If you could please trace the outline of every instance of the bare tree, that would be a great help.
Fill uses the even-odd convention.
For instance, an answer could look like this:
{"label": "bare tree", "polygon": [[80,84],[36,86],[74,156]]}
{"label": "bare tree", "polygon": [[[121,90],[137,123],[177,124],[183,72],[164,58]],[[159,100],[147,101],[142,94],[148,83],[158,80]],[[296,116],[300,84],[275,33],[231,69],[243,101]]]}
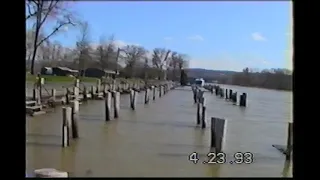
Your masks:
{"label": "bare tree", "polygon": [[[91,59],[90,52],[90,41],[89,26],[88,22],[82,22],[80,25],[80,34],[79,39],[76,43],[76,49],[75,51],[77,55],[76,62],[79,72],[80,74],[81,70],[84,70],[87,62]],[[83,77],[85,74],[86,73],[83,73]]]}
{"label": "bare tree", "polygon": [[188,66],[187,55],[178,53],[176,52],[172,52],[171,55],[169,64],[170,68],[172,71],[172,79],[175,80],[177,79],[177,74],[181,74],[181,70],[184,68],[186,68]]}
{"label": "bare tree", "polygon": [[[67,10],[67,8],[64,8],[64,2],[60,0],[50,0],[46,1],[40,0],[31,0],[26,2],[26,7],[27,11],[26,20],[33,20],[33,18],[35,18],[35,22],[34,26],[35,30],[34,33],[33,52],[31,58],[31,74],[34,74],[34,64],[38,48],[41,44],[63,28],[69,25],[75,25],[74,20],[70,11]],[[41,30],[45,23],[49,18],[53,18],[56,22],[56,25],[52,31],[48,34],[42,38],[41,39],[39,35],[41,31]]]}
{"label": "bare tree", "polygon": [[126,68],[128,72],[128,74],[132,77],[133,77],[135,72],[134,71],[135,66],[141,62],[145,56],[147,52],[148,51],[144,48],[140,46],[134,45],[127,45],[127,46],[122,49],[122,50],[125,54],[123,58],[125,60]]}
{"label": "bare tree", "polygon": [[115,49],[114,39],[114,35],[111,35],[108,40],[109,41],[105,41],[104,37],[101,37],[100,40],[100,44],[97,48],[96,51],[96,55],[97,53],[99,63],[102,69],[112,68],[111,67],[113,62],[110,61],[114,60],[116,54]]}
{"label": "bare tree", "polygon": [[[160,80],[163,73],[163,79],[166,79],[166,72],[168,61],[167,62],[171,50],[169,50],[162,48],[156,48],[153,50],[153,54],[152,61],[153,65],[158,69],[159,73],[158,79]],[[165,72],[164,70],[165,68]]]}

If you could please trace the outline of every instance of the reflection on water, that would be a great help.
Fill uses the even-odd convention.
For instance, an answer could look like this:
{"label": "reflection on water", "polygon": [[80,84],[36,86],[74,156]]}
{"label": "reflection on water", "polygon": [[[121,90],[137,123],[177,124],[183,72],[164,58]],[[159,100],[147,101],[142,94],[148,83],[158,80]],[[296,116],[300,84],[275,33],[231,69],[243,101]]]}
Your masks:
{"label": "reflection on water", "polygon": [[205,93],[207,105],[207,128],[210,127],[210,116],[226,118],[228,122],[225,152],[230,159],[237,152],[252,152],[255,156],[254,164],[236,164],[210,165],[201,163],[195,164],[188,160],[189,153],[196,152],[204,156],[209,152],[210,128],[203,130],[195,127],[196,121],[196,111],[191,92],[175,90],[147,105],[143,105],[143,94],[139,95],[136,111],[131,111],[129,107],[129,99],[127,95],[121,96],[121,105],[120,118],[106,123],[104,121],[104,101],[90,101],[81,105],[80,110],[79,132],[80,138],[76,141],[72,141],[70,147],[61,149],[61,107],[56,108],[55,112],[40,116],[27,119],[27,139],[26,152],[28,173],[38,168],[54,168],[70,172],[71,176],[102,177],[117,177],[121,176],[148,177],[226,177],[230,176],[237,177],[257,176],[278,177],[292,177],[291,166],[284,163],[285,157],[274,148],[271,144],[286,144],[286,138],[287,122],[291,120],[291,93],[278,91],[238,87],[231,87],[236,91],[248,93],[248,107],[243,109],[213,95]]}

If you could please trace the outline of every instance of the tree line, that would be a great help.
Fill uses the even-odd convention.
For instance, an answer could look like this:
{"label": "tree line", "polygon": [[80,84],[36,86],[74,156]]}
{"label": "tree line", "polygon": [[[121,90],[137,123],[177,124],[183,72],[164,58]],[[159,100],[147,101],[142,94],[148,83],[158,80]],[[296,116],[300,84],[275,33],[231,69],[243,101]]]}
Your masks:
{"label": "tree line", "polygon": [[292,85],[293,81],[292,76],[292,70],[278,68],[278,69],[272,68],[274,69],[266,69],[259,71],[246,67],[248,68],[244,68],[242,72],[235,72],[231,74],[227,75],[223,75],[214,77],[206,77],[206,80],[209,81],[217,80],[219,83],[224,84],[237,85],[241,86],[256,87],[271,89],[284,90],[292,90]]}
{"label": "tree line", "polygon": [[[148,50],[142,46],[132,44],[119,47],[114,35],[107,37],[101,34],[99,43],[93,43],[89,22],[77,18],[74,13],[68,7],[69,1],[53,0],[46,1],[38,0],[30,0],[26,2],[26,19],[27,23],[32,24],[32,28],[27,29],[26,38],[26,68],[31,74],[35,74],[40,67],[45,66],[64,66],[81,71],[87,68],[95,68],[113,70],[119,71],[121,75],[128,78],[132,77],[165,79],[178,80],[180,76],[182,69],[188,67],[188,55],[164,48],[160,47]],[[74,48],[65,47],[58,42],[51,40],[53,36],[59,33],[63,33],[70,28],[77,28],[80,34]],[[44,28],[47,22],[56,25],[51,32],[44,32]]]}

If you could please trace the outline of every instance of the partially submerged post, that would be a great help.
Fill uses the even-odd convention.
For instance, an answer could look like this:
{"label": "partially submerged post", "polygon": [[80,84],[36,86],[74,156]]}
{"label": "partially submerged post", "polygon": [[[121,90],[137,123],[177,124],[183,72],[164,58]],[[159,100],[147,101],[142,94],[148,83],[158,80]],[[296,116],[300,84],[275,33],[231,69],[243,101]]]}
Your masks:
{"label": "partially submerged post", "polygon": [[79,101],[75,99],[73,102],[72,113],[71,121],[72,137],[73,138],[75,139],[79,137],[78,131],[78,127],[79,111]]}
{"label": "partially submerged post", "polygon": [[84,86],[83,91],[83,101],[87,101],[88,99],[87,93],[87,89],[86,86]]}
{"label": "partially submerged post", "polygon": [[225,92],[225,99],[228,99],[228,89],[226,89]]}
{"label": "partially submerged post", "polygon": [[240,97],[239,105],[243,107],[246,107],[247,95],[246,93],[243,93]]}
{"label": "partially submerged post", "polygon": [[156,91],[155,86],[151,86],[151,87],[153,94],[153,100],[155,100],[156,95]]}
{"label": "partially submerged post", "polygon": [[232,100],[233,99],[232,96],[233,94],[232,89],[229,89],[229,99]]}
{"label": "partially submerged post", "polygon": [[113,95],[114,99],[114,118],[118,118],[119,117],[120,103],[120,92],[114,91],[113,90],[114,96]]}
{"label": "partially submerged post", "polygon": [[101,80],[99,79],[97,79],[96,84],[96,93],[99,94],[101,90],[100,87],[101,89]]}
{"label": "partially submerged post", "polygon": [[136,100],[136,91],[132,89],[130,91],[130,106],[132,110],[135,110]]}
{"label": "partially submerged post", "polygon": [[69,145],[69,123],[71,120],[71,115],[72,111],[71,107],[63,107],[62,110],[63,121],[62,122],[62,147],[68,147]]}
{"label": "partially submerged post", "polygon": [[201,117],[201,127],[202,129],[206,128],[205,116],[206,108],[205,99],[206,98],[202,97],[201,102],[202,106]]}
{"label": "partially submerged post", "polygon": [[107,91],[106,93],[105,91],[105,121],[110,121],[111,104],[111,102],[112,97],[111,93]]}
{"label": "partially submerged post", "polygon": [[146,88],[145,91],[145,95],[144,99],[145,101],[144,100],[145,104],[148,104],[149,102],[149,88]]}
{"label": "partially submerged post", "polygon": [[215,153],[218,153],[223,152],[225,143],[223,142],[226,140],[224,140],[226,132],[227,124],[226,126],[226,121],[227,120],[223,119],[212,117],[211,120],[211,143],[210,147],[215,149]]}
{"label": "partially submerged post", "polygon": [[234,104],[235,106],[237,103],[237,92],[234,92],[232,96],[232,101]]}
{"label": "partially submerged post", "polygon": [[95,97],[95,91],[94,86],[91,86],[91,99],[94,99]]}
{"label": "partially submerged post", "polygon": [[68,87],[67,89],[66,87],[66,91],[65,100],[66,98],[65,104],[67,104],[67,106],[70,102],[69,94],[70,94]]}
{"label": "partially submerged post", "polygon": [[162,85],[159,85],[159,99],[162,95]]}
{"label": "partially submerged post", "polygon": [[55,103],[56,99],[56,89],[52,89],[51,91],[51,95],[52,101],[54,101]]}
{"label": "partially submerged post", "polygon": [[286,156],[286,160],[290,160],[292,155],[293,143],[293,124],[294,123],[290,122],[289,121],[288,128],[287,144],[286,146],[280,145],[271,145],[277,149]]}

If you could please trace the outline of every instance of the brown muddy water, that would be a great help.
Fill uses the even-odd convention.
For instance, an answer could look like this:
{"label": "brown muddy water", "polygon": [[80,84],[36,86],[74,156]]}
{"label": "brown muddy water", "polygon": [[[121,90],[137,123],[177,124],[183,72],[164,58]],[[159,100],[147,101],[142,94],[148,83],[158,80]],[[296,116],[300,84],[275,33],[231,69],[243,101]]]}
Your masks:
{"label": "brown muddy water", "polygon": [[288,92],[223,85],[223,87],[231,88],[239,93],[246,92],[248,96],[248,107],[244,109],[209,93],[204,94],[207,104],[207,127],[210,127],[210,117],[226,118],[227,122],[226,145],[225,152],[230,160],[235,152],[250,152],[254,154],[254,162],[250,164],[236,164],[210,165],[200,163],[206,158],[201,155],[198,165],[188,160],[190,154],[195,151],[204,156],[209,152],[210,138],[210,129],[201,130],[195,127],[196,119],[196,108],[193,102],[191,91],[185,91],[191,87],[186,87],[182,90],[173,90],[161,98],[157,98],[155,102],[151,101],[149,105],[143,105],[143,94],[139,93],[139,100],[135,111],[131,111],[129,107],[129,98],[126,94],[121,97],[121,103],[120,118],[107,123],[103,121],[104,101],[94,100],[80,106],[80,113],[79,128],[80,138],[72,142],[69,148],[61,148],[61,130],[62,116],[61,107],[57,107],[54,112],[48,114],[26,119],[26,167],[30,174],[34,169],[45,168],[53,168],[70,172],[71,176],[100,177],[292,177],[292,164],[286,164],[284,156],[274,148],[271,144],[285,144],[287,136],[287,122],[292,121],[292,93]]}

